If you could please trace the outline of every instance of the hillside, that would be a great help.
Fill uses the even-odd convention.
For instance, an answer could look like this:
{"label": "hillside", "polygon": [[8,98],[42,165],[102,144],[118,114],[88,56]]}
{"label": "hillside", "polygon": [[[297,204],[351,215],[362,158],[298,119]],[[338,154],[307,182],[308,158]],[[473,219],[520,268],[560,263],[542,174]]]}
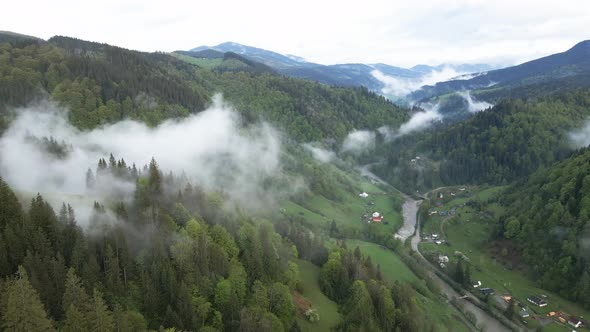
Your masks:
{"label": "hillside", "polygon": [[191,49],[191,52],[199,52],[210,50],[221,52],[231,52],[239,54],[252,60],[266,64],[278,72],[289,76],[306,79],[336,86],[355,87],[363,86],[373,91],[380,92],[386,86],[384,82],[372,74],[376,69],[385,75],[404,81],[416,80],[433,72],[448,68],[461,73],[472,73],[490,69],[490,65],[476,64],[443,64],[436,66],[418,65],[408,69],[381,63],[373,64],[351,63],[343,64],[325,65],[308,62],[299,57],[283,55],[279,53],[233,42],[228,42],[213,46],[201,46]]}
{"label": "hillside", "polygon": [[497,89],[509,94],[511,89],[537,85],[571,77],[586,77],[582,80],[578,79],[580,86],[589,86],[590,82],[587,77],[590,73],[590,39],[577,44],[567,51],[555,54],[534,60],[515,66],[491,71],[467,80],[456,80],[438,83],[433,86],[426,86],[412,94],[413,100],[422,100],[457,91],[483,89],[482,94],[486,95],[485,91],[490,91],[488,101],[498,100]]}
{"label": "hillside", "polygon": [[80,128],[92,128],[98,125],[129,118],[155,125],[168,118],[182,117],[202,111],[209,105],[214,94],[220,93],[233,104],[246,120],[262,118],[285,130],[293,138],[304,141],[343,137],[354,128],[376,128],[385,124],[398,125],[407,118],[406,112],[379,96],[362,88],[349,89],[331,87],[307,81],[274,75],[266,66],[233,54],[224,55],[221,66],[217,70],[187,62],[170,55],[161,53],[146,53],[65,37],[53,37],[47,42],[33,42],[25,44],[0,43],[0,112],[5,113],[12,108],[24,106],[43,95],[50,95],[53,99],[69,109],[69,120]]}
{"label": "hillside", "polygon": [[[587,89],[530,100],[505,100],[489,110],[477,113],[465,121],[446,126],[442,125],[432,130],[399,140],[388,145],[387,161],[379,168],[382,175],[409,190],[432,188],[443,185],[470,183],[506,184],[527,176],[541,167],[546,167],[572,154],[572,146],[568,136],[569,132],[580,128],[582,123],[590,116],[590,93]],[[421,159],[412,161],[418,155]]]}
{"label": "hillside", "polygon": [[518,255],[530,268],[530,275],[540,285],[590,309],[590,268],[588,264],[587,244],[590,189],[590,150],[584,149],[550,168],[536,172],[528,178],[513,185],[500,200],[507,208],[506,217],[499,220],[497,227],[497,237],[509,240],[519,249]]}

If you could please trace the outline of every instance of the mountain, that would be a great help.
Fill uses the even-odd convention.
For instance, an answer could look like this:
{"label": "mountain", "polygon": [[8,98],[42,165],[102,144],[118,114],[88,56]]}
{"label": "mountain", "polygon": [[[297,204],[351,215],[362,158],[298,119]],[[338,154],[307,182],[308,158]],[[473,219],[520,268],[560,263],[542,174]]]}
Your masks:
{"label": "mountain", "polygon": [[[388,157],[379,172],[382,177],[410,191],[435,187],[467,183],[500,185],[509,183],[526,177],[541,167],[546,167],[569,156],[573,150],[568,134],[579,129],[580,124],[590,117],[590,90],[586,89],[541,97],[528,100],[510,99],[502,100],[492,108],[469,117],[463,121],[436,127],[419,135],[391,143],[383,154]],[[419,167],[410,160],[416,156],[422,157]]]}
{"label": "mountain", "polygon": [[480,73],[489,71],[498,68],[488,64],[442,64],[435,66],[421,64],[410,68],[413,71],[425,74],[429,73],[433,71],[439,71],[443,70],[447,68],[463,73]]}
{"label": "mountain", "polygon": [[17,42],[30,40],[31,41],[44,41],[40,38],[36,37],[22,34],[9,31],[1,31],[0,29],[0,43],[5,42]]}
{"label": "mountain", "polygon": [[0,56],[10,61],[0,62],[0,73],[19,73],[0,77],[0,132],[10,120],[10,109],[25,106],[43,96],[50,95],[55,102],[69,109],[68,117],[71,123],[80,129],[88,129],[125,119],[135,119],[154,126],[169,118],[185,117],[202,111],[210,105],[214,95],[220,93],[248,121],[263,118],[284,131],[296,141],[313,141],[327,138],[342,139],[354,128],[375,129],[383,125],[398,126],[408,118],[407,112],[365,88],[340,88],[276,74],[270,67],[228,51],[220,58],[218,53],[201,51],[211,59],[196,58],[182,54],[147,53],[57,35],[45,42],[22,43],[17,42],[1,43]]}
{"label": "mountain", "polygon": [[426,86],[412,94],[413,100],[422,100],[457,91],[479,89],[484,94],[489,90],[495,90],[495,95],[498,96],[498,89],[502,89],[507,93],[512,89],[535,85],[551,84],[552,81],[577,77],[576,81],[582,86],[590,86],[590,39],[579,43],[567,51],[551,55],[515,66],[491,71],[467,80],[455,80],[437,83],[433,86]]}
{"label": "mountain", "polygon": [[446,68],[450,68],[460,73],[473,73],[491,69],[491,66],[479,64],[473,65],[466,64],[458,65],[451,65],[443,64],[436,66],[419,65],[409,69],[393,66],[381,63],[373,64],[363,64],[359,63],[347,64],[324,65],[308,62],[301,57],[290,55],[283,55],[275,52],[231,42],[227,42],[214,46],[200,46],[192,49],[191,52],[201,52],[207,50],[212,50],[220,52],[232,52],[265,64],[271,67],[280,73],[285,75],[312,80],[331,85],[352,87],[363,86],[380,93],[386,85],[383,81],[373,75],[375,69],[386,75],[402,80],[415,80],[434,71],[440,71]]}
{"label": "mountain", "polygon": [[251,59],[265,64],[277,69],[295,66],[299,66],[304,63],[299,61],[292,57],[287,56],[274,52],[254,47],[244,45],[232,42],[226,42],[213,47],[205,46],[201,46],[191,49],[192,52],[197,52],[210,49],[225,53],[226,52],[231,52],[246,56]]}

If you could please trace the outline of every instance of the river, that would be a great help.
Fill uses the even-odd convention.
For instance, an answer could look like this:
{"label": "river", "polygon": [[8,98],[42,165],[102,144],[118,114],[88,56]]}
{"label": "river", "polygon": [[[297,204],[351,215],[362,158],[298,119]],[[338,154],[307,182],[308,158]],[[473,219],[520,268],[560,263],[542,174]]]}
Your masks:
{"label": "river", "polygon": [[[362,175],[371,178],[376,182],[392,188],[403,196],[405,201],[402,207],[403,213],[403,225],[394,236],[404,241],[415,233],[411,240],[411,246],[412,250],[417,252],[426,265],[430,267],[429,274],[438,286],[443,294],[450,300],[461,297],[457,292],[442,279],[433,272],[434,266],[423,257],[418,248],[418,245],[421,241],[418,219],[418,209],[423,200],[416,200],[400,191],[373,173],[369,168],[375,164],[369,164],[358,168]],[[466,300],[459,300],[465,310],[473,313],[477,320],[477,325],[486,327],[486,331],[490,332],[503,331],[510,331],[502,323],[492,316],[472,303]],[[470,295],[471,298],[477,299]]]}

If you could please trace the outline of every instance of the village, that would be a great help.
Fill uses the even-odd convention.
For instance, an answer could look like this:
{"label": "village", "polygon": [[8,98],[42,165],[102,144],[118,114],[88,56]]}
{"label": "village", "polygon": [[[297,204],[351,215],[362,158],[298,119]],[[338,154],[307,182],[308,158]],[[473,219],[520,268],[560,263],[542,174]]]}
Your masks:
{"label": "village", "polygon": [[[445,224],[457,219],[459,214],[465,207],[470,205],[471,192],[465,187],[441,189],[434,194],[434,198],[430,200],[430,206],[426,214],[430,224],[426,223],[427,227],[423,227],[421,235],[422,240],[421,246],[430,244],[430,250],[425,255],[440,271],[450,276],[454,274],[457,267],[457,261],[461,260],[465,264],[473,265],[472,270],[481,270],[469,257],[473,250],[465,252],[455,249],[454,243],[448,239],[445,233]],[[470,278],[466,284],[472,289],[466,289],[486,303],[491,303],[504,312],[510,305],[514,305],[516,316],[525,326],[529,326],[529,320],[536,321],[539,326],[543,327],[553,323],[572,329],[578,330],[588,326],[583,317],[568,312],[560,304],[553,308],[547,294],[531,294],[523,296],[519,296],[520,300],[513,295],[505,291],[500,294],[496,294],[496,290],[480,280]],[[470,222],[463,211],[463,222]],[[510,281],[504,280],[503,285],[511,285]],[[432,218],[437,222],[432,224]],[[469,218],[474,218],[471,214]]]}

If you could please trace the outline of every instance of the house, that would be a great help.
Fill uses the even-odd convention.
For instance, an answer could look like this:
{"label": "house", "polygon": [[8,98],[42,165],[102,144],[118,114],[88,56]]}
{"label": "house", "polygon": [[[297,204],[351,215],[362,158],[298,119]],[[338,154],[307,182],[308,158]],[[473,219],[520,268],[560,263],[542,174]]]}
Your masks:
{"label": "house", "polygon": [[369,195],[365,192],[361,192],[363,193],[359,194],[359,197],[364,198],[368,197]]}
{"label": "house", "polygon": [[471,281],[471,283],[474,289],[475,288],[479,288],[481,285],[481,281]]}
{"label": "house", "polygon": [[445,264],[441,262],[440,264],[439,262],[439,266],[444,269],[446,266]]}
{"label": "house", "polygon": [[482,295],[486,296],[487,295],[491,295],[495,293],[495,291],[493,289],[489,288],[481,288],[480,291],[482,294]]}
{"label": "house", "polygon": [[443,241],[437,240],[436,239],[435,244],[439,245],[443,243],[441,242]]}
{"label": "house", "polygon": [[382,215],[378,212],[374,212],[372,215],[372,222],[379,223],[381,223],[383,220],[383,215]]}
{"label": "house", "polygon": [[438,192],[438,197],[439,199],[443,199],[444,197],[442,192],[440,192],[439,194]]}
{"label": "house", "polygon": [[431,235],[432,239],[438,239],[438,234],[434,233]]}
{"label": "house", "polygon": [[441,263],[448,263],[449,261],[449,260],[448,256],[443,255],[439,255],[438,258],[438,262]]}
{"label": "house", "polygon": [[530,296],[527,298],[528,302],[529,302],[538,306],[541,307],[547,306],[547,302],[539,297],[535,296]]}
{"label": "house", "polygon": [[526,308],[522,308],[519,312],[519,316],[522,318],[526,318],[530,317],[530,315]]}
{"label": "house", "polygon": [[577,317],[571,316],[567,323],[575,328],[579,328],[584,326],[584,322],[577,318]]}
{"label": "house", "polygon": [[438,214],[440,216],[447,216],[447,212],[445,211],[439,211]]}

